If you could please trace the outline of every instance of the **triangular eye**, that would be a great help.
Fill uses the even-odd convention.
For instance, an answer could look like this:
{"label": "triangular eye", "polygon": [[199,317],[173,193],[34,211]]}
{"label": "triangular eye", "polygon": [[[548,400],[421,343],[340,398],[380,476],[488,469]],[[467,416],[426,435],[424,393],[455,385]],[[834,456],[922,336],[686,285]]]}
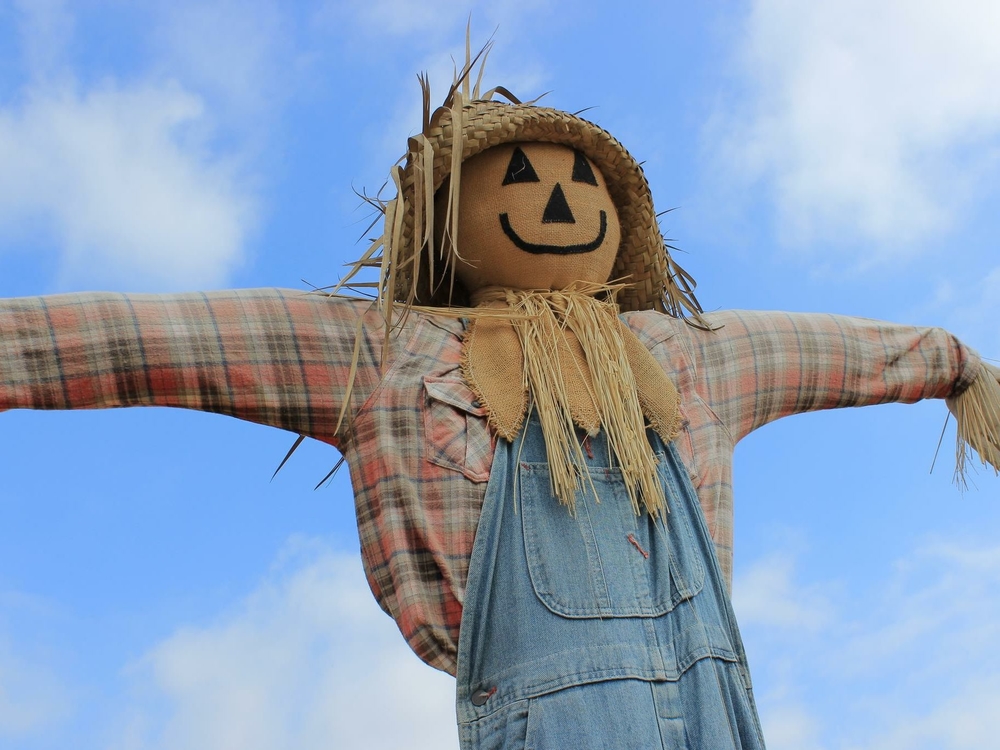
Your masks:
{"label": "triangular eye", "polygon": [[527,157],[520,147],[515,147],[502,183],[503,186],[516,183],[536,182],[540,181],[535,171]]}
{"label": "triangular eye", "polygon": [[586,157],[580,151],[575,151],[575,157],[572,174],[572,180],[576,182],[581,182],[595,186],[598,185],[595,175]]}

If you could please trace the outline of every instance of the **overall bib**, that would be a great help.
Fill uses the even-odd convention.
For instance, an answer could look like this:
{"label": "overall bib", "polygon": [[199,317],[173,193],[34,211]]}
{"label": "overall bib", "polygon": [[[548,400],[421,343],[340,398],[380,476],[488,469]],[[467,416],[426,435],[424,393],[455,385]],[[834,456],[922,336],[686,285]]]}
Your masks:
{"label": "overall bib", "polygon": [[694,489],[675,449],[649,429],[648,436],[659,460],[659,473],[669,509],[665,524],[634,513],[618,469],[614,468],[603,433],[588,439],[587,462],[599,504],[585,476],[577,496],[575,518],[551,495],[544,443],[536,414],[532,414],[514,443],[499,439],[472,554],[461,628],[457,676],[457,709],[462,750],[661,749],[719,750],[764,748],[741,640],[712,543]]}

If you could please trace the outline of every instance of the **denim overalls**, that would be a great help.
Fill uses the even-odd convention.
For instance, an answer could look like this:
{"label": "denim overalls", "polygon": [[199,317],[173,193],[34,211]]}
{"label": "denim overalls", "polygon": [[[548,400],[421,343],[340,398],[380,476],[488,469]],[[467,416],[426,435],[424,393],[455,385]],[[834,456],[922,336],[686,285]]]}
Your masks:
{"label": "denim overalls", "polygon": [[669,508],[666,525],[634,513],[602,433],[586,441],[588,468],[601,502],[596,503],[587,483],[578,494],[575,518],[551,496],[544,444],[536,415],[532,415],[513,444],[499,439],[473,550],[461,626],[457,678],[457,709],[462,750],[673,748],[716,750],[764,747],[742,645],[724,582],[694,489],[675,449],[649,430]]}

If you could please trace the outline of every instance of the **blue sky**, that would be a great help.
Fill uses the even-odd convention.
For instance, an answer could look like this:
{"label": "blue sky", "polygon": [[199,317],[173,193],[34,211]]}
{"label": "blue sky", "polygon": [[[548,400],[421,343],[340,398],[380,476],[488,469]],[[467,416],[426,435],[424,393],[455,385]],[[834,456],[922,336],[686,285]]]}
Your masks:
{"label": "blue sky", "polygon": [[[988,0],[844,2],[598,3],[367,0],[363,2],[0,0],[0,297],[87,290],[168,291],[330,283],[363,247],[355,242],[366,225],[351,187],[378,188],[419,122],[418,70],[429,70],[440,97],[471,11],[477,40],[499,27],[486,78],[528,98],[547,90],[549,105],[589,115],[617,136],[644,164],[668,233],[683,250],[705,307],[826,311],[948,328],[989,357],[1000,358],[1000,119],[998,7]],[[347,472],[313,492],[337,457],[328,446],[306,444],[272,483],[269,477],[295,436],[213,415],[154,409],[83,413],[8,412],[0,415],[0,746],[22,748],[456,748],[451,678],[421,666],[374,603],[361,575]],[[952,428],[932,474],[928,473],[946,412],[942,402],[807,415],[768,425],[736,450],[736,571],[734,592],[771,750],[965,749],[994,743],[1000,707],[1000,480],[982,471],[965,494],[952,484]]]}

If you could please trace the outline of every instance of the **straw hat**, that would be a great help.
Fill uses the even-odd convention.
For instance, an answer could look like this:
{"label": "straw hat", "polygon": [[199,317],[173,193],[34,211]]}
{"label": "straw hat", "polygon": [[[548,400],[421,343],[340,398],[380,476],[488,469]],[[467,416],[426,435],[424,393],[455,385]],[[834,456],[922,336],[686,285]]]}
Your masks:
{"label": "straw hat", "polygon": [[[407,152],[390,173],[398,194],[389,202],[365,196],[385,217],[383,232],[337,287],[351,287],[350,279],[364,267],[381,266],[378,299],[383,311],[391,311],[394,302],[440,307],[468,305],[467,296],[454,276],[453,250],[443,251],[435,237],[435,195],[444,185],[450,194],[445,217],[456,235],[461,163],[493,146],[514,142],[551,142],[581,151],[601,171],[619,215],[622,241],[611,278],[627,284],[617,298],[622,311],[658,310],[703,326],[702,309],[694,294],[695,280],[673,260],[660,232],[648,183],[640,165],[617,139],[597,125],[574,114],[521,102],[501,86],[479,96],[479,80],[470,91],[470,77],[476,61],[488,50],[488,46],[460,70],[442,106],[431,112],[428,78],[420,76],[423,93],[423,126],[421,132],[408,140]],[[504,102],[491,99],[498,92],[510,101]],[[456,136],[461,138],[461,149],[454,149]]]}

